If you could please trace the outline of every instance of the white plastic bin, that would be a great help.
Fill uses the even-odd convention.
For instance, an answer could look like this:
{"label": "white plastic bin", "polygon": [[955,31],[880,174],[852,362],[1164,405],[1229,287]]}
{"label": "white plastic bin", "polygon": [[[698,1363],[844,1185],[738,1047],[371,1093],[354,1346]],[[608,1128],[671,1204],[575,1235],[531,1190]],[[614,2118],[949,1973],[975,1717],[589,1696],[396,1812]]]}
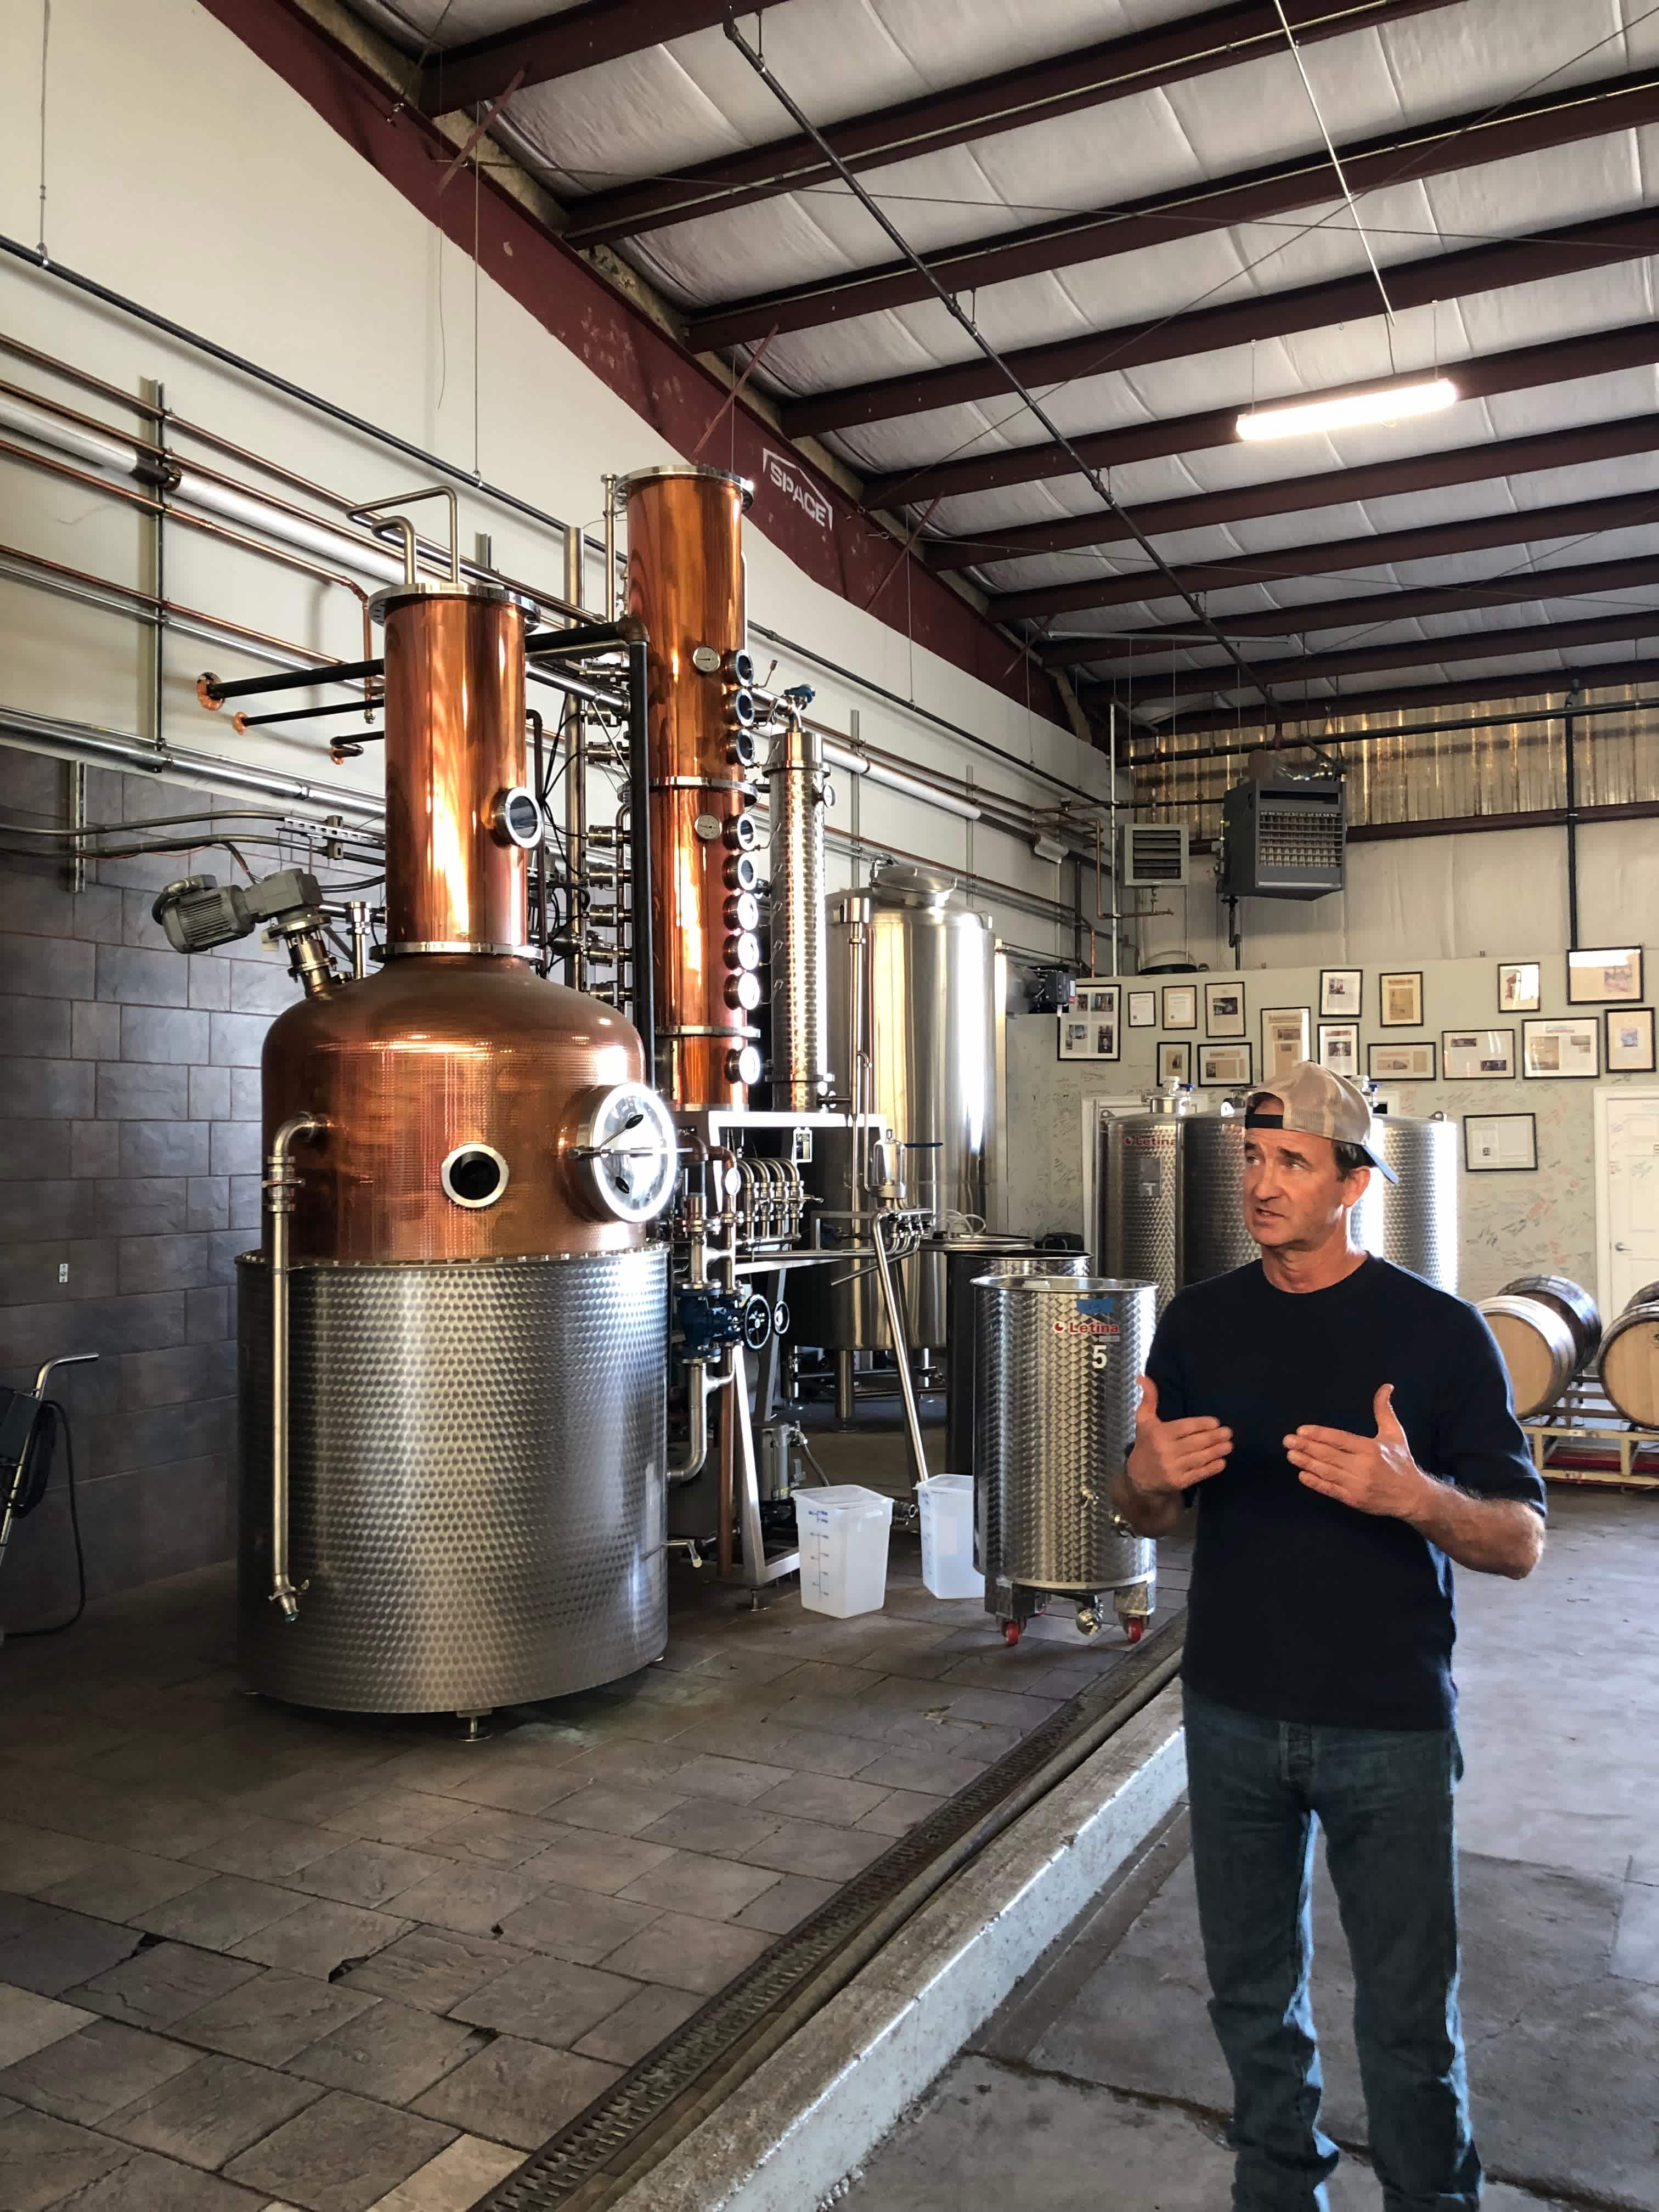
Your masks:
{"label": "white plastic bin", "polygon": [[946,1474],[931,1479],[917,1486],[921,1529],[923,1582],[931,1594],[940,1600],[981,1596],[984,1581],[974,1563],[974,1481],[972,1477]]}
{"label": "white plastic bin", "polygon": [[802,1603],[805,1608],[842,1618],[883,1608],[893,1500],[860,1486],[831,1486],[794,1493],[799,1547]]}

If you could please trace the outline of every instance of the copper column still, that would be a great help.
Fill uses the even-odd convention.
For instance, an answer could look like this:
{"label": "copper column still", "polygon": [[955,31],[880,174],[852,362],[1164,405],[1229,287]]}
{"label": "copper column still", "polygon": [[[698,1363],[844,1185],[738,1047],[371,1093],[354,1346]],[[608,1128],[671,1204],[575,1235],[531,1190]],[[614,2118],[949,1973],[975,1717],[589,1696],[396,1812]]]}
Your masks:
{"label": "copper column still", "polygon": [[762,1071],[753,1017],[762,1000],[755,823],[748,810],[758,795],[752,667],[747,652],[740,519],[750,498],[744,481],[714,468],[678,465],[635,472],[617,487],[627,513],[629,610],[647,631],[653,940],[659,1080],[677,1107],[741,1106]]}
{"label": "copper column still", "polygon": [[[263,1054],[265,1143],[298,1115],[321,1126],[293,1152],[285,1188],[289,1389],[285,1436],[271,1396],[270,1246],[241,1262],[243,1650],[257,1687],[302,1704],[361,1711],[473,1712],[593,1686],[653,1660],[666,1641],[663,1538],[666,1255],[647,1243],[650,1221],[672,1192],[675,1139],[664,1108],[644,1084],[641,1038],[613,1007],[537,976],[527,947],[526,855],[543,834],[539,806],[523,785],[525,605],[499,587],[418,580],[384,593],[387,822],[387,957],[381,971],[307,995],[272,1024]],[[290,1626],[272,1603],[273,1427],[287,1449]]]}

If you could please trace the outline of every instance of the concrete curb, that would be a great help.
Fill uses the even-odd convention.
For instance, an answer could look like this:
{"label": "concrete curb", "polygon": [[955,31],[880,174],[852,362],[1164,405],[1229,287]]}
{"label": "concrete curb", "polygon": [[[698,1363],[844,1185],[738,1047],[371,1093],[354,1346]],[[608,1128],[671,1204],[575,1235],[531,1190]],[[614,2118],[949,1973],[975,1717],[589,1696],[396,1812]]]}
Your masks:
{"label": "concrete curb", "polygon": [[1172,1684],[937,1895],[852,1982],[620,2202],[617,2212],[804,2212],[823,2198],[930,2084],[1049,1946],[1133,1855],[1176,1803],[1186,1784],[1179,1688]]}

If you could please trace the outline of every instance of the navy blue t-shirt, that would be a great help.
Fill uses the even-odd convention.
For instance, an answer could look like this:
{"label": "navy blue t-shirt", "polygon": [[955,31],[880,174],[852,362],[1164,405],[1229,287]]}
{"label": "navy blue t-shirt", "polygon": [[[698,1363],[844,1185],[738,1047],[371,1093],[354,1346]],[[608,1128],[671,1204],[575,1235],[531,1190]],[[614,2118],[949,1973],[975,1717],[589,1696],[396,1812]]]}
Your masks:
{"label": "navy blue t-shirt", "polygon": [[1284,1452],[1283,1438],[1304,1423],[1375,1435],[1374,1395],[1385,1382],[1419,1467],[1475,1496],[1522,1500],[1544,1512],[1546,1494],[1512,1410],[1506,1374],[1490,1329],[1473,1306],[1374,1256],[1336,1285],[1297,1294],[1274,1288],[1259,1261],[1186,1289],[1172,1301],[1158,1326],[1146,1370],[1158,1387],[1159,1419],[1212,1414],[1234,1432],[1225,1469],[1194,1488],[1197,1523],[1183,1675],[1194,1689],[1220,1703],[1280,1721],[1373,1729],[1425,1729],[1450,1725],[1456,1699],[1449,1669],[1455,1626],[1450,1562],[1403,1521],[1365,1514],[1305,1487]]}

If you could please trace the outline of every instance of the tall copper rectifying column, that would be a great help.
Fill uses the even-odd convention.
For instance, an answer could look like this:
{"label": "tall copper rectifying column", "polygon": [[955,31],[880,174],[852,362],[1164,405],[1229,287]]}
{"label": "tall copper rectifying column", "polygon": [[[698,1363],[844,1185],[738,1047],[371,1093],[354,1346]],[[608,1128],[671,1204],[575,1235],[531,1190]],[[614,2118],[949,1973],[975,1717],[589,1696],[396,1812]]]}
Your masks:
{"label": "tall copper rectifying column", "polygon": [[762,1069],[752,1017],[761,1000],[754,820],[755,709],[747,653],[741,522],[748,486],[720,470],[686,465],[647,470],[625,478],[618,489],[627,511],[629,611],[647,631],[653,935],[659,1080],[676,1106],[740,1106]]}

